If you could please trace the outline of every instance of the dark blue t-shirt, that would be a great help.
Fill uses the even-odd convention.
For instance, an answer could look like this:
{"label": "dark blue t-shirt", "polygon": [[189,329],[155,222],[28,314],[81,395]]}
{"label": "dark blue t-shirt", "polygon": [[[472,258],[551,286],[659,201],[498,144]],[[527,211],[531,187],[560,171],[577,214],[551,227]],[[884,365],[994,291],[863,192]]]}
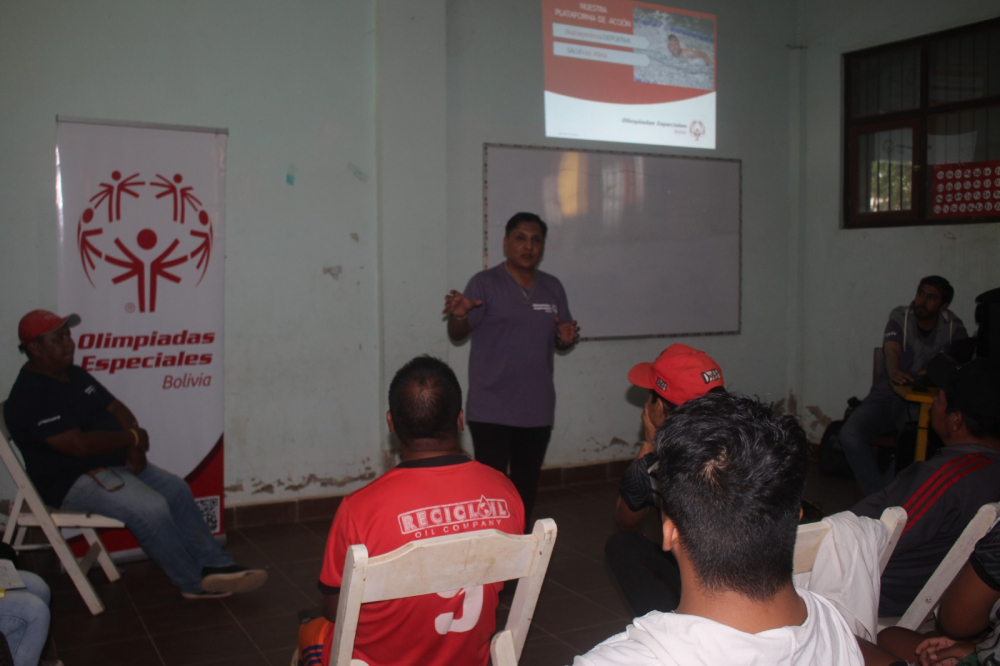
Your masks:
{"label": "dark blue t-shirt", "polygon": [[74,364],[67,369],[68,382],[62,382],[22,368],[4,406],[4,417],[9,430],[24,459],[26,471],[45,503],[59,508],[68,491],[80,475],[101,467],[125,465],[126,449],[96,456],[79,457],[60,452],[45,443],[45,439],[77,428],[84,432],[99,431],[121,431],[120,425],[107,408],[116,400],[95,378]]}

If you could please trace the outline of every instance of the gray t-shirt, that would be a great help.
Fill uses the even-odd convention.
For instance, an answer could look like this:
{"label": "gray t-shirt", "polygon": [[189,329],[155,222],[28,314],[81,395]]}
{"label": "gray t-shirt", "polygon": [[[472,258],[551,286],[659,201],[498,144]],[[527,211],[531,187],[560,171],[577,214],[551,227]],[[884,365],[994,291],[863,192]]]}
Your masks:
{"label": "gray t-shirt", "polygon": [[[941,352],[948,353],[953,342],[966,339],[968,335],[962,320],[948,310],[942,313],[935,327],[929,332],[922,331],[918,326],[911,307],[899,306],[891,311],[883,336],[883,344],[891,341],[899,343],[904,349],[900,362],[900,369],[914,376],[924,369],[932,357]],[[889,378],[883,366],[875,378],[869,396],[896,396]]]}
{"label": "gray t-shirt", "polygon": [[554,352],[557,334],[556,317],[565,322],[572,320],[564,290],[558,278],[537,270],[535,283],[530,290],[524,290],[501,264],[472,276],[464,292],[467,298],[483,300],[483,305],[469,311],[468,320],[472,330],[466,420],[520,427],[550,426],[554,423],[555,393],[553,379]]}

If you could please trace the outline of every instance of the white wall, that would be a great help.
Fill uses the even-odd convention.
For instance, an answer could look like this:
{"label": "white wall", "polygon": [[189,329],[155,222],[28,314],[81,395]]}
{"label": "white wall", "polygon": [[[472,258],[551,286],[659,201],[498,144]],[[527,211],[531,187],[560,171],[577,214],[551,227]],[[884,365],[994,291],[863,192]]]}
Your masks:
{"label": "white wall", "polygon": [[[155,3],[120,0],[0,1],[0,277],[0,390],[5,394],[23,360],[16,352],[16,323],[23,313],[37,307],[55,308],[54,146],[56,114],[228,128],[226,251],[226,486],[230,505],[343,492],[381,471],[377,240],[375,13],[373,2],[278,2],[238,0]],[[354,177],[348,163],[369,174],[366,183]],[[323,273],[325,267],[340,267],[339,279]],[[289,168],[295,168],[295,185],[284,182]]]}
{"label": "white wall", "polygon": [[[445,105],[446,89],[445,0],[395,0],[378,3],[378,120],[380,252],[380,321],[384,347],[383,362],[379,374],[382,379],[381,414],[387,410],[386,390],[397,369],[416,355],[427,353],[443,359],[448,345],[440,314],[446,282],[447,231],[445,216],[447,194],[445,149],[448,123]],[[386,449],[392,445],[386,438]]]}
{"label": "white wall", "polygon": [[801,150],[803,211],[799,220],[801,281],[796,298],[801,315],[798,334],[803,353],[795,362],[792,385],[798,397],[800,415],[817,438],[828,420],[842,418],[847,397],[866,395],[872,379],[872,350],[881,344],[881,336],[891,308],[911,302],[921,276],[940,273],[951,281],[957,293],[951,308],[973,329],[973,298],[984,290],[1000,285],[1000,224],[986,224],[863,230],[842,230],[841,199],[841,57],[843,53],[943,30],[997,16],[996,2],[973,0],[945,4],[928,0],[916,2],[867,2],[860,0],[836,3],[815,0],[799,3],[800,41],[804,46],[804,93],[802,101],[806,136]]}

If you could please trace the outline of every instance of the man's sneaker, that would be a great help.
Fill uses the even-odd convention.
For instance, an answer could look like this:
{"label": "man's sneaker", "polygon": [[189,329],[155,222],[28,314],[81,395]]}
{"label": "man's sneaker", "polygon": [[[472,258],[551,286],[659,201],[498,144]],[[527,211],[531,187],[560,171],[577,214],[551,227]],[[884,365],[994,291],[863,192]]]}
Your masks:
{"label": "man's sneaker", "polygon": [[205,599],[219,599],[231,596],[232,592],[222,591],[209,591],[204,589],[195,593],[183,592],[181,593],[183,598],[192,600]]}
{"label": "man's sneaker", "polygon": [[203,572],[202,586],[204,590],[214,592],[241,593],[253,591],[262,586],[267,581],[268,575],[264,569],[250,569],[236,565],[224,567],[204,567]]}

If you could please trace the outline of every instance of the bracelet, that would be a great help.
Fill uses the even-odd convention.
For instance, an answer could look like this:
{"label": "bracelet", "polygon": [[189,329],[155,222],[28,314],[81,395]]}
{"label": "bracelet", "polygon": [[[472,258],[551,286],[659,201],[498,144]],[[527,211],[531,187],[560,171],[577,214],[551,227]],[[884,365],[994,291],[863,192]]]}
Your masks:
{"label": "bracelet", "polygon": [[134,439],[133,445],[131,446],[137,446],[139,443],[139,436],[136,430],[134,429],[130,429],[129,431],[133,435]]}
{"label": "bracelet", "polygon": [[450,316],[455,319],[461,320],[465,320],[467,319],[467,315],[465,316],[460,316],[452,314]]}

